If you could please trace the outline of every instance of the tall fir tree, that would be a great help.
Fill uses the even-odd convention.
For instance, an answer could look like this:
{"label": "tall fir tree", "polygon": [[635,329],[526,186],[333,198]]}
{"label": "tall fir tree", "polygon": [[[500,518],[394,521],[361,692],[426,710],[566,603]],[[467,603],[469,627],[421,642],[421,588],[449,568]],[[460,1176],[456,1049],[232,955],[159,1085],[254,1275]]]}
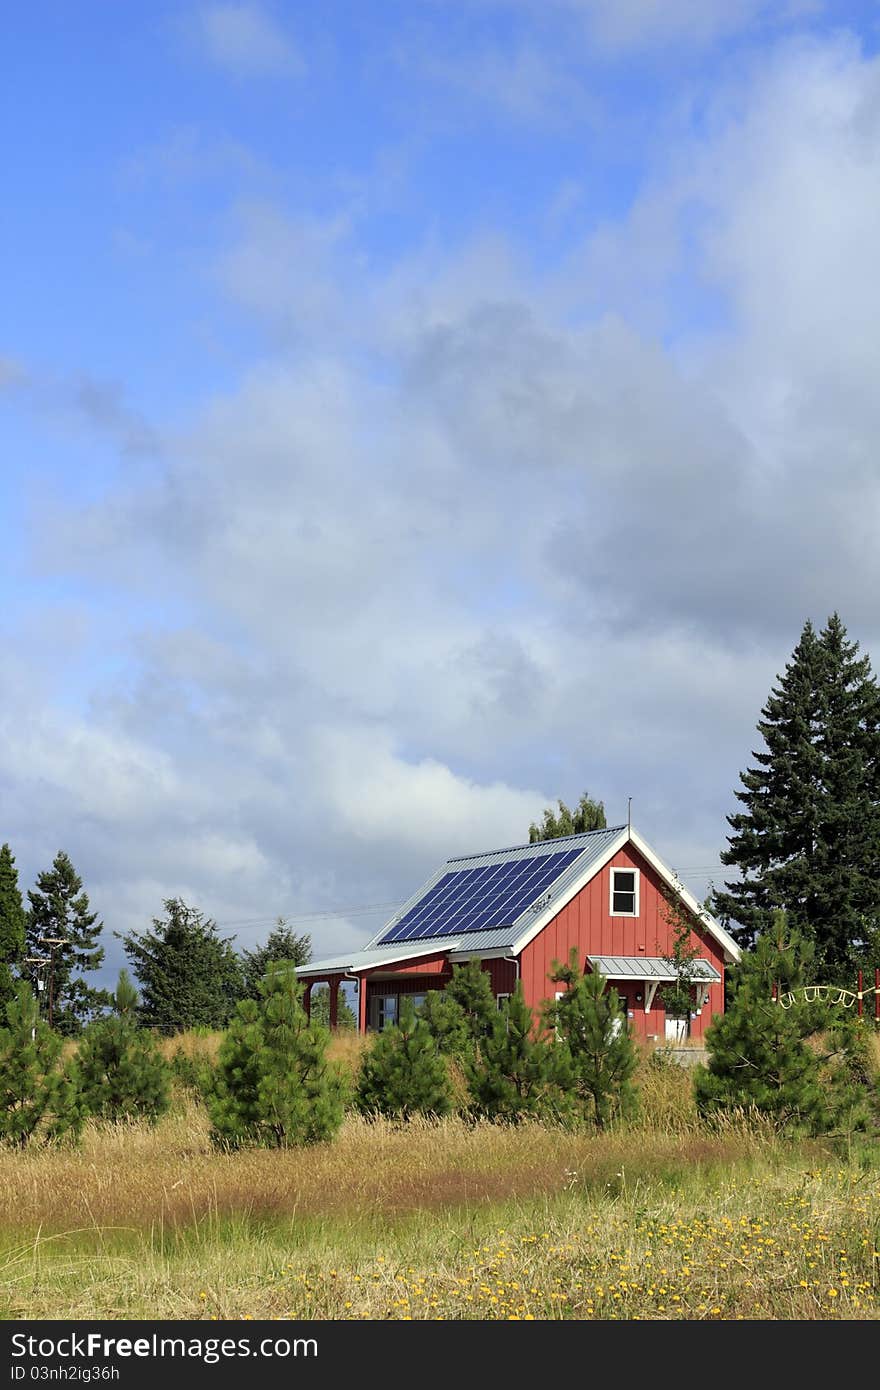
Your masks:
{"label": "tall fir tree", "polygon": [[88,1113],[104,1120],[145,1119],[154,1122],[168,1109],[170,1071],[149,1030],[138,1029],[136,1018],[138,995],[124,968],[119,975],[112,1014],[89,1025],[81,1038],[77,1052],[77,1079],[81,1102]]}
{"label": "tall fir tree", "polygon": [[99,940],[103,925],[96,912],[92,912],[80,878],[66,852],[58,851],[51,868],[38,875],[35,888],[28,891],[29,907],[26,923],[28,955],[49,958],[51,963],[47,968],[47,1004],[51,1025],[64,1036],[77,1035],[88,1021],[103,1012],[113,1000],[110,992],[87,985],[83,975],[99,968],[104,958],[104,949]]}
{"label": "tall fir tree", "polygon": [[745,809],[727,818],[732,831],[721,861],[740,870],[740,876],[715,893],[713,907],[741,945],[749,948],[769,926],[774,909],[783,908],[790,924],[815,942],[817,971],[842,984],[867,954],[880,917],[880,693],[867,657],[858,658],[858,643],[849,641],[840,617],[834,613],[819,636],[808,620],[791,659],[763,708],[758,727],[766,749],[752,752],[756,765],[740,775],[744,790],[734,793]]}
{"label": "tall fir tree", "polygon": [[121,937],[141,990],[140,1022],[171,1033],[199,1026],[217,1029],[225,1027],[242,995],[242,980],[239,960],[231,946],[231,938],[220,938],[215,922],[179,899],[167,899],[164,904],[166,917],[153,919],[153,930],[142,933],[132,932]]}
{"label": "tall fir tree", "polygon": [[0,851],[0,1019],[6,1004],[16,996],[16,969],[25,953],[26,931],[26,921],[14,858],[8,844],[4,843]]}
{"label": "tall fir tree", "polygon": [[240,959],[244,998],[261,999],[261,984],[270,963],[282,960],[293,962],[297,967],[306,965],[311,958],[311,939],[309,934],[297,935],[283,919],[279,917],[275,927],[269,935],[264,945],[250,951],[242,950]]}
{"label": "tall fir tree", "polygon": [[232,1147],[253,1146],[286,1148],[332,1139],[342,1121],[347,1090],[345,1078],[337,1065],[326,1059],[330,1033],[309,1020],[301,1003],[302,987],[297,981],[293,962],[274,962],[261,983],[261,1001],[246,999],[239,1002],[219,1052],[214,1084],[207,1097],[215,1141]]}
{"label": "tall fir tree", "polygon": [[363,1059],[357,1085],[356,1100],[362,1113],[406,1120],[417,1114],[443,1116],[452,1108],[451,1088],[446,1063],[425,1020],[417,1016],[409,999],[402,1004],[399,1023],[385,1028],[378,1034]]}
{"label": "tall fir tree", "polygon": [[545,808],[540,825],[533,822],[529,829],[529,842],[534,843],[550,839],[606,828],[606,817],[603,803],[592,798],[588,792],[584,792],[573,812],[560,798],[557,803],[558,809],[555,814],[551,808]]}

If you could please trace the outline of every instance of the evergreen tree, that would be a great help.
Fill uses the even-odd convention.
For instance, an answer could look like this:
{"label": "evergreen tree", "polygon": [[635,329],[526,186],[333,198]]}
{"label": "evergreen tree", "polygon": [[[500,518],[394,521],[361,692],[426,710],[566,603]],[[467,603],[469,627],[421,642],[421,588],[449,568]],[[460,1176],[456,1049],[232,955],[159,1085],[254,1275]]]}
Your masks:
{"label": "evergreen tree", "polygon": [[557,801],[558,811],[554,814],[551,808],[545,808],[541,824],[532,823],[529,828],[529,842],[534,843],[564,836],[606,828],[606,817],[603,803],[592,799],[585,791],[573,812],[561,799]]}
{"label": "evergreen tree", "polygon": [[141,989],[140,1022],[171,1032],[202,1026],[217,1029],[225,1026],[242,994],[242,981],[239,963],[230,943],[232,939],[219,937],[216,923],[179,899],[167,899],[164,904],[167,917],[153,920],[153,930],[142,933],[133,932],[121,937]]}
{"label": "evergreen tree", "polygon": [[550,979],[567,987],[555,1003],[547,1007],[546,1018],[556,1029],[561,1085],[572,1094],[583,1113],[602,1129],[616,1116],[628,1114],[636,1105],[636,1093],[631,1079],[636,1069],[638,1058],[615,990],[607,990],[607,979],[597,972],[586,975],[580,972],[574,948],[565,967],[555,961]]}
{"label": "evergreen tree", "polygon": [[167,1110],[169,1102],[169,1069],[149,1033],[138,1029],[136,1019],[137,993],[124,968],[120,973],[114,1000],[114,1014],[88,1025],[78,1047],[78,1076],[81,1101],[88,1113],[105,1120],[144,1118],[154,1122]]}
{"label": "evergreen tree", "polygon": [[325,1058],[330,1033],[309,1021],[301,1004],[302,991],[292,962],[275,962],[262,981],[260,1002],[248,999],[239,1002],[220,1050],[213,1092],[207,1099],[216,1141],[235,1147],[248,1144],[279,1149],[331,1139],[342,1122],[347,1087],[341,1071]]}
{"label": "evergreen tree", "polygon": [[768,928],[773,908],[784,908],[790,922],[816,942],[818,970],[842,984],[865,953],[880,916],[880,694],[867,658],[857,658],[858,643],[850,642],[836,613],[819,636],[807,621],[792,657],[768,698],[758,725],[766,751],[752,753],[757,765],[740,775],[744,790],[734,793],[745,809],[727,818],[732,830],[722,861],[739,869],[741,877],[715,894],[714,907],[743,947],[751,947],[760,933]]}
{"label": "evergreen tree", "polygon": [[470,1054],[479,1056],[485,1039],[492,1034],[497,1016],[497,1008],[489,974],[484,970],[479,957],[473,957],[462,965],[453,965],[451,979],[445,990],[449,1000],[462,1009],[467,1037],[466,1051]]}
{"label": "evergreen tree", "polygon": [[104,959],[104,948],[98,943],[103,924],[97,921],[98,913],[89,911],[89,899],[68,855],[59,850],[51,869],[38,874],[35,888],[28,892],[30,906],[26,922],[28,955],[51,958],[48,970],[48,999],[49,1023],[64,1036],[79,1034],[85,1022],[99,1014],[110,1004],[112,996],[105,990],[89,986],[82,977],[85,973],[98,969]]}
{"label": "evergreen tree", "polygon": [[59,1070],[58,1063],[63,1041],[39,1016],[38,1008],[29,985],[21,980],[17,986],[15,998],[5,1005],[6,1026],[0,1029],[0,1137],[20,1147],[27,1145],[41,1127],[48,1137],[78,1131],[81,1125],[81,1115],[77,1109],[68,1071]]}
{"label": "evergreen tree", "polygon": [[418,1017],[423,1018],[436,1041],[441,1054],[463,1060],[472,1048],[472,1035],[467,1014],[457,999],[451,996],[449,990],[428,990],[424,1003],[417,1010]]}
{"label": "evergreen tree", "polygon": [[488,1118],[517,1122],[528,1117],[546,1116],[559,1108],[559,1096],[553,1084],[557,1081],[559,1050],[542,1035],[536,1036],[534,1017],[524,998],[521,982],[517,982],[514,993],[496,1015],[492,1033],[484,1040],[481,1059],[466,1061],[465,1073],[474,1113]]}
{"label": "evergreen tree", "polygon": [[378,1114],[406,1120],[415,1114],[446,1115],[452,1107],[451,1088],[445,1061],[426,1022],[417,1016],[409,1000],[404,1000],[399,1023],[385,1028],[377,1035],[362,1062],[356,1096],[357,1107],[365,1114]]}
{"label": "evergreen tree", "polygon": [[14,858],[7,843],[0,850],[0,1017],[4,1016],[5,1004],[15,997],[16,989],[14,972],[25,952],[25,917]]}
{"label": "evergreen tree", "polygon": [[737,1107],[755,1108],[779,1125],[818,1133],[830,1127],[830,1111],[821,1083],[819,1055],[804,1042],[805,1013],[783,1008],[772,999],[772,984],[777,982],[781,993],[798,987],[803,978],[798,956],[798,936],[789,931],[786,941],[774,940],[770,932],[759,937],[754,952],[745,954],[730,974],[730,999],[725,1014],[716,1016],[704,1036],[709,1055],[708,1065],[694,1070],[694,1085],[697,1107],[703,1116]]}
{"label": "evergreen tree", "polygon": [[298,936],[280,917],[275,927],[269,935],[265,944],[251,951],[245,950],[241,952],[241,970],[243,985],[243,997],[259,1000],[261,996],[261,983],[271,962],[282,961],[291,961],[298,967],[306,965],[311,958],[311,940],[308,934]]}

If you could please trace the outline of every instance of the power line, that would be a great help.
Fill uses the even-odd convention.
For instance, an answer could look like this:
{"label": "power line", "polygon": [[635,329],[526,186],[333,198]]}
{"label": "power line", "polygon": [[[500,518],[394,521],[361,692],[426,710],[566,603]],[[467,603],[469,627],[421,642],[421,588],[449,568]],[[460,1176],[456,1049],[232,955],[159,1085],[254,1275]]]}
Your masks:
{"label": "power line", "polygon": [[287,923],[295,923],[312,920],[361,915],[381,911],[385,912],[399,908],[399,901],[342,907],[302,912],[290,911],[247,919],[230,919],[216,922],[217,927],[256,926],[276,922],[280,919]]}

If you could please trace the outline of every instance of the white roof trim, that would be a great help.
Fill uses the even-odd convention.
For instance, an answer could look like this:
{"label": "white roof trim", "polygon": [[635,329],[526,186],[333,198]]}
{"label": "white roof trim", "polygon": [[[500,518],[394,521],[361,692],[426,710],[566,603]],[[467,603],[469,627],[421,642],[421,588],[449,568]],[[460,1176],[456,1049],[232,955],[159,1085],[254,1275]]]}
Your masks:
{"label": "white roof trim", "polygon": [[676,874],[666,866],[637,833],[633,829],[630,836],[632,843],[703,924],[722,947],[728,960],[733,963],[738,963],[742,954],[741,948],[729,934],[682,883]]}
{"label": "white roof trim", "polygon": [[581,876],[577,879],[536,918],[514,944],[510,954],[519,955],[549,923],[609,862],[628,842],[633,846],[702,923],[723,948],[727,962],[737,963],[741,956],[741,949],[732,938],[698,901],[637,833],[624,827],[599,860],[593,862]]}

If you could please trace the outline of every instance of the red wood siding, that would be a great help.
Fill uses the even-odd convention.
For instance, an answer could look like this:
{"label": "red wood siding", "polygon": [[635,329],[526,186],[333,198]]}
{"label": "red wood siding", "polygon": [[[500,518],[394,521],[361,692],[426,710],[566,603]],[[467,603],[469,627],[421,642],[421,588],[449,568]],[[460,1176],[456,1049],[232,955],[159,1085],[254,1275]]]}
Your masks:
{"label": "red wood siding", "polygon": [[[626,845],[556,916],[522,952],[521,973],[526,1001],[536,1010],[545,998],[552,998],[556,988],[549,977],[554,959],[565,964],[572,947],[576,948],[579,967],[584,970],[588,955],[659,956],[672,950],[673,929],[663,916],[666,903],[661,890],[662,879],[631,845]],[[709,1002],[692,1022],[692,1036],[700,1037],[714,1013],[723,1012],[723,982],[724,964],[722,948],[706,930],[697,927],[690,938],[702,955],[722,973],[722,982],[710,988]],[[612,983],[611,987],[626,998],[634,1032],[640,1037],[655,1036],[662,1043],[665,1035],[665,1013],[659,1000],[647,1015],[643,1003],[635,1000],[636,993],[643,993],[643,985],[633,982]],[[639,917],[612,916],[610,910],[611,868],[636,868],[640,871]]]}
{"label": "red wood siding", "polygon": [[[384,968],[387,973],[393,973],[394,977],[413,975],[421,976],[425,975],[449,973],[448,956],[442,952],[431,956],[425,956],[409,962],[395,963],[391,962]],[[382,971],[383,967],[378,967],[366,973],[370,979]]]}

